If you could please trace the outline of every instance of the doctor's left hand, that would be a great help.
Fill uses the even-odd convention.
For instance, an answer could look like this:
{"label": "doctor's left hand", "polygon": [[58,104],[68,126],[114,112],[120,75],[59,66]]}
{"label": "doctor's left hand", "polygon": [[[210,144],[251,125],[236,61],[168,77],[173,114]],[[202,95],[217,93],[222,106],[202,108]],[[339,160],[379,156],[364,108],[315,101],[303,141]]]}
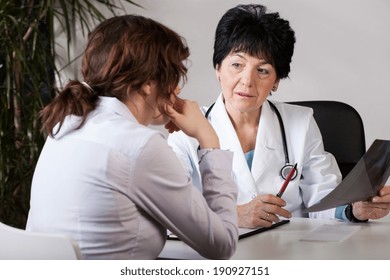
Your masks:
{"label": "doctor's left hand", "polygon": [[257,195],[252,201],[245,204],[239,205],[237,206],[238,216],[238,226],[245,228],[266,227],[270,227],[274,222],[278,222],[280,216],[287,218],[291,218],[291,213],[288,211],[282,208],[286,204],[284,200],[280,198],[270,194]]}
{"label": "doctor's left hand", "polygon": [[353,214],[356,218],[360,220],[373,219],[379,219],[384,217],[389,214],[390,210],[390,186],[384,186],[379,192],[378,196],[373,197],[370,201],[362,201],[353,203]]}

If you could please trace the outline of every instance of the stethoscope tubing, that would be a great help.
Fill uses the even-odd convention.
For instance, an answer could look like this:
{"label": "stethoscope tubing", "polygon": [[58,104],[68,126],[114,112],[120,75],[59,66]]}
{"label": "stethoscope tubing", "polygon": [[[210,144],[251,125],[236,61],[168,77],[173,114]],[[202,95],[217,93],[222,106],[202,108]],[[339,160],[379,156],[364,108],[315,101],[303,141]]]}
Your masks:
{"label": "stethoscope tubing", "polygon": [[[275,113],[278,119],[279,124],[281,132],[283,144],[283,148],[285,157],[285,165],[281,168],[280,172],[280,176],[285,180],[290,172],[293,167],[294,169],[294,165],[290,163],[289,159],[289,155],[287,145],[286,135],[283,120],[279,111],[277,108],[271,101],[267,100],[272,109]],[[207,120],[209,116],[211,111],[215,104],[215,101],[207,110],[205,114]],[[295,172],[294,176],[290,179],[293,180],[297,177],[297,172]]]}

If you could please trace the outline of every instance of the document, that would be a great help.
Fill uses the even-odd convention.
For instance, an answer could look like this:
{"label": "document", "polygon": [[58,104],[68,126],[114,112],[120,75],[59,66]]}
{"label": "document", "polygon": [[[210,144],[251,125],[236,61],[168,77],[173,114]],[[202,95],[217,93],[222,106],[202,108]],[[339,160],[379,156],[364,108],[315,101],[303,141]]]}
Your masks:
{"label": "document", "polygon": [[320,211],[340,206],[359,201],[365,201],[377,195],[379,190],[384,186],[390,175],[390,140],[378,140],[377,138],[356,165],[338,186],[318,203],[306,209],[304,212]]}
{"label": "document", "polygon": [[[278,222],[274,223],[269,227],[260,227],[251,229],[245,228],[238,228],[239,235],[239,239],[242,239],[259,233],[273,229],[282,225],[286,224],[290,222],[290,220],[284,219],[285,220],[281,220]],[[177,236],[172,233],[173,232],[168,231],[167,235],[167,239],[170,240],[180,240]]]}
{"label": "document", "polygon": [[290,222],[290,220],[284,219],[285,220],[281,220],[278,222],[274,223],[269,227],[262,227],[251,229],[244,228],[240,228],[238,229],[239,233],[239,240],[262,232],[270,230],[282,225],[286,224]]}

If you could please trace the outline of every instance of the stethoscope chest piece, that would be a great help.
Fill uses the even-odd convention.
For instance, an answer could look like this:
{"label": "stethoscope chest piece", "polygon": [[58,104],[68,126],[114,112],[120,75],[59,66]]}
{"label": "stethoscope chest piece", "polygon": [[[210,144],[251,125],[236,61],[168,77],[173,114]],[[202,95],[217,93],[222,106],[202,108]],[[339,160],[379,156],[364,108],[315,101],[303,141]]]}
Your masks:
{"label": "stethoscope chest piece", "polygon": [[[294,165],[290,164],[285,164],[280,171],[280,175],[285,181],[288,175],[291,171],[293,168],[294,170]],[[291,179],[292,180],[293,180],[297,177],[297,173],[299,172],[295,172]]]}

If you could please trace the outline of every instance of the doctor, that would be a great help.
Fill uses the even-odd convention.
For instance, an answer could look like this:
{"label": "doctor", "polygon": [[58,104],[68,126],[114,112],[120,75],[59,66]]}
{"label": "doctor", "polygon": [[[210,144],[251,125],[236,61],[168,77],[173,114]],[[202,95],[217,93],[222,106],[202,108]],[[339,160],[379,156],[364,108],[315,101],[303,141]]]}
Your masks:
{"label": "doctor", "polygon": [[[341,174],[334,157],[330,154],[324,151],[322,139],[319,129],[313,117],[313,109],[266,100],[272,92],[276,92],[281,79],[288,77],[291,59],[294,51],[295,35],[288,22],[280,18],[278,13],[267,13],[266,7],[259,5],[240,5],[227,11],[220,21],[216,29],[213,60],[217,78],[220,83],[222,92],[212,106],[202,109],[219,136],[221,148],[234,151],[233,170],[239,190],[238,201],[238,223],[240,227],[270,226],[279,220],[279,216],[287,218],[294,216],[302,217],[308,215],[301,212],[305,207],[313,205],[335,188],[341,180]],[[376,197],[373,202],[361,202],[351,205],[309,214],[312,218],[340,219],[354,221],[365,221],[370,218],[381,218],[389,213],[390,203],[390,187],[386,187],[381,190],[382,197]],[[199,145],[196,140],[180,132],[170,135],[168,142],[180,158],[192,177],[195,185],[202,189],[201,177],[199,171],[197,151]],[[282,198],[276,196],[284,180],[294,164],[298,164],[296,171]]]}

